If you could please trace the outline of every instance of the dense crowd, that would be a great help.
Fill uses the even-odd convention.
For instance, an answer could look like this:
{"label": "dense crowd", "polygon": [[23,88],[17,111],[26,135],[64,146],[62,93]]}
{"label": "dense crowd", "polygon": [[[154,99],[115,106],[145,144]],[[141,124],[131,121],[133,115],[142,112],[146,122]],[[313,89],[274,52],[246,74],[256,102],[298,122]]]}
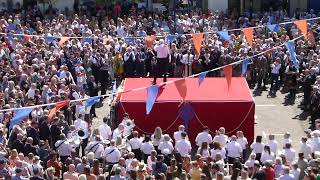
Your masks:
{"label": "dense crowd", "polygon": [[[250,86],[258,91],[267,90],[267,85],[271,84],[269,95],[275,97],[278,89],[289,92],[287,99],[294,99],[297,92],[303,91],[302,108],[311,113],[312,130],[306,131],[306,136],[301,139],[301,148],[294,150],[291,146],[290,133],[285,133],[283,143],[278,143],[271,133],[264,144],[261,136],[257,136],[256,141],[249,145],[242,131],[230,137],[226,136],[224,128],[220,128],[215,135],[207,128],[198,133],[193,149],[183,125],[173,135],[163,134],[159,126],[151,136],[137,133],[134,123],[127,114],[119,125],[111,126],[110,119],[101,117],[103,123],[99,128],[92,126],[92,118],[97,117],[94,104],[90,109],[85,108],[85,102],[78,101],[63,108],[50,119],[49,112],[52,107],[36,107],[23,122],[10,127],[11,120],[17,112],[13,110],[0,112],[0,178],[17,180],[22,179],[110,179],[114,180],[129,179],[246,179],[318,179],[320,156],[320,132],[316,126],[320,113],[320,79],[319,75],[320,61],[319,25],[317,20],[307,21],[316,39],[315,43],[303,37],[295,41],[299,69],[292,63],[285,46],[281,46],[270,52],[251,59],[246,73],[242,74],[241,64],[235,64],[233,76],[245,76]],[[1,11],[0,28],[1,32],[0,53],[0,110],[57,102],[68,99],[74,100],[106,93],[113,80],[119,81],[127,77],[154,77],[153,84],[160,77],[185,77],[231,63],[281,45],[289,40],[300,36],[299,31],[295,25],[280,25],[280,32],[271,32],[264,28],[256,28],[253,46],[249,46],[240,30],[229,32],[233,44],[226,43],[216,33],[206,33],[203,42],[200,54],[196,54],[190,33],[215,31],[278,23],[292,20],[316,17],[313,12],[296,12],[293,19],[283,10],[260,13],[246,13],[238,18],[234,13],[213,12],[204,14],[199,11],[191,11],[187,14],[166,15],[162,14],[150,14],[133,6],[117,4],[112,9],[112,15],[108,15],[104,9],[95,8],[94,13],[84,7],[76,9],[77,15],[68,9],[62,14],[51,7],[43,14],[37,6],[27,7],[14,6],[14,12]],[[224,76],[222,70],[208,73],[209,78]],[[168,42],[164,37],[169,34],[177,35],[175,40]],[[152,38],[157,35],[151,44],[144,42],[145,37]],[[61,36],[74,37],[61,44]]]}

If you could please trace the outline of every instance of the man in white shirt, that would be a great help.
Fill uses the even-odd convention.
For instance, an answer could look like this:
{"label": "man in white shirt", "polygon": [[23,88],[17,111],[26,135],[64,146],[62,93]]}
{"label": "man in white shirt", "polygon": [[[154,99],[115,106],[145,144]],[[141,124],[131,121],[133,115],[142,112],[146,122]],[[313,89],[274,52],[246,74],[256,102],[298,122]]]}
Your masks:
{"label": "man in white shirt", "polygon": [[106,118],[103,118],[103,125],[102,123],[99,127],[99,131],[102,141],[110,140],[112,135],[112,132],[110,126],[106,123],[108,123],[108,118],[104,117]]}
{"label": "man in white shirt", "polygon": [[279,78],[279,73],[281,66],[281,62],[280,58],[277,58],[273,64],[271,66],[271,83],[270,94],[273,95],[271,94],[275,95],[278,88]]}
{"label": "man in white shirt", "polygon": [[237,141],[241,146],[243,151],[241,152],[243,152],[242,155],[243,159],[246,159],[247,150],[248,146],[248,142],[246,137],[244,137],[244,135],[242,131],[238,131],[237,134]]}
{"label": "man in white shirt", "polygon": [[183,139],[182,138],[181,135],[184,131],[185,133],[185,126],[184,125],[180,125],[178,128],[178,131],[174,132],[174,139],[176,144],[179,140]]}
{"label": "man in white shirt", "polygon": [[228,136],[226,135],[225,134],[225,129],[224,127],[220,127],[218,131],[216,131],[216,134],[213,140],[215,142],[219,142],[219,143],[223,149],[225,147],[228,140]]}
{"label": "man in white shirt", "polygon": [[240,159],[242,156],[242,149],[241,145],[237,142],[237,137],[233,135],[231,138],[231,141],[228,143],[227,144],[226,149],[228,153],[227,152],[228,162],[229,164],[233,164],[236,159]]}
{"label": "man in white shirt", "polygon": [[132,150],[131,150],[135,155],[136,159],[137,158],[140,162],[142,158],[140,148],[142,144],[142,139],[139,138],[139,133],[136,131],[135,131],[131,134],[133,134],[133,138],[130,139],[129,142],[130,145]]}
{"label": "man in white shirt", "polygon": [[125,137],[131,135],[133,128],[135,127],[134,120],[130,119],[129,115],[130,114],[126,113],[125,112],[124,117],[122,121],[123,126],[124,124],[124,132],[123,134]]}
{"label": "man in white shirt", "polygon": [[106,148],[104,152],[104,157],[107,165],[112,166],[117,163],[118,163],[120,158],[121,158],[121,154],[117,147],[115,145],[115,141],[113,140],[110,141],[110,146]]}
{"label": "man in white shirt", "polygon": [[173,144],[172,144],[170,136],[167,134],[165,134],[164,137],[164,141],[160,142],[159,147],[158,145],[158,150],[160,150],[162,154],[166,154],[164,152],[166,148],[169,151],[166,153],[171,155],[173,150],[174,150]]}
{"label": "man in white shirt", "polygon": [[168,44],[165,43],[163,39],[160,39],[159,41],[159,45],[156,45],[154,48],[155,53],[156,51],[157,63],[156,72],[153,80],[153,84],[156,84],[157,77],[161,77],[163,74],[164,78],[163,81],[166,82],[167,78],[167,77],[169,62],[170,48],[169,50]]}
{"label": "man in white shirt", "polygon": [[203,142],[207,142],[207,144],[211,144],[212,142],[212,137],[210,133],[209,135],[209,129],[208,127],[204,127],[203,132],[199,133],[196,137],[195,141],[197,145],[198,146],[200,147],[201,146]]}
{"label": "man in white shirt", "polygon": [[63,134],[61,134],[60,137],[61,140],[59,140],[54,144],[56,145],[54,145],[60,157],[62,163],[64,163],[67,158],[70,157],[71,153],[72,149],[73,150],[72,146],[67,140],[65,135]]}
{"label": "man in white shirt", "polygon": [[269,134],[269,140],[266,145],[270,147],[271,152],[274,152],[272,153],[277,154],[278,152],[277,153],[278,149],[278,143],[275,139],[275,136],[273,134]]}
{"label": "man in white shirt", "polygon": [[292,145],[288,143],[286,144],[285,145],[285,146],[281,154],[285,156],[288,163],[292,163],[295,159],[295,150],[290,146]]}
{"label": "man in white shirt", "polygon": [[90,152],[93,152],[94,154],[94,158],[99,159],[100,162],[102,162],[102,156],[104,151],[104,147],[101,143],[101,139],[99,135],[96,135],[95,137],[95,141],[89,143],[85,149],[86,154]]}
{"label": "man in white shirt", "polygon": [[189,155],[190,153],[192,148],[191,145],[190,141],[186,139],[187,135],[185,132],[182,132],[181,135],[181,140],[180,140],[177,142],[176,143],[175,148],[178,153],[183,157],[185,157]]}
{"label": "man in white shirt", "polygon": [[183,65],[184,63],[183,77],[187,77],[191,75],[192,75],[192,64],[194,60],[194,55],[190,53],[192,52],[189,50],[187,50],[187,53],[183,55],[181,60],[180,60]]}
{"label": "man in white shirt", "polygon": [[302,137],[301,140],[301,144],[300,148],[299,153],[303,153],[305,158],[309,160],[311,159],[312,149],[312,148],[308,143],[307,145],[307,140],[309,140],[305,137]]}
{"label": "man in white shirt", "polygon": [[124,126],[121,122],[118,126],[118,128],[116,128],[113,132],[112,139],[114,140],[118,140],[116,139],[120,136],[122,138],[124,134],[123,135],[124,131]]}

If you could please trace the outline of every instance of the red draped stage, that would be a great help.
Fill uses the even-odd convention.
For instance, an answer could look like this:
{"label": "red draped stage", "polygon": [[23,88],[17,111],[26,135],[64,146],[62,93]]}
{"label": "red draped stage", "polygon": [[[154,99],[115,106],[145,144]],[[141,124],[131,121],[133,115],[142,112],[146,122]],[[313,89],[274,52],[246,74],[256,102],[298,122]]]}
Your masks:
{"label": "red draped stage", "polygon": [[[228,92],[227,82],[225,78],[206,78],[199,88],[198,83],[198,78],[187,78],[185,82],[187,87],[187,92],[185,100],[191,104],[195,112],[196,116],[190,121],[188,135],[192,142],[193,142],[197,134],[201,131],[203,126],[208,126],[213,133],[221,126],[225,127],[228,135],[235,134],[237,130],[242,130],[251,143],[254,137],[254,121],[255,107],[251,93],[246,81],[244,78],[232,78],[231,85]],[[180,103],[183,101],[176,87],[175,83],[170,83],[160,88],[158,97],[149,115],[146,115],[146,98],[147,90],[143,89],[120,94],[118,98],[117,111],[118,118],[121,119],[124,112],[128,112],[132,119],[135,119],[136,129],[141,132],[152,134],[156,126],[160,126],[164,132],[172,135],[179,125],[184,124],[182,120],[178,118],[178,111]],[[130,78],[124,80],[123,91],[143,87],[150,86],[152,79],[144,78]],[[174,79],[167,79],[169,81]]]}

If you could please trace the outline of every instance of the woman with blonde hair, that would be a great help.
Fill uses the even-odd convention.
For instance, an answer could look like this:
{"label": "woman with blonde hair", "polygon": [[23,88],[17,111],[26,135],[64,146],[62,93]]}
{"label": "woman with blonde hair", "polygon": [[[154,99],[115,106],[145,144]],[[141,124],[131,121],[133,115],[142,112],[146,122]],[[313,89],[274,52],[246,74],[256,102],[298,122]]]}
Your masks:
{"label": "woman with blonde hair", "polygon": [[18,156],[18,153],[16,149],[13,149],[10,154],[9,159],[8,157],[9,161],[9,166],[13,168],[16,166],[16,162],[19,160],[20,160]]}
{"label": "woman with blonde hair", "polygon": [[151,137],[151,140],[154,147],[157,151],[159,153],[161,152],[158,149],[159,144],[163,141],[164,137],[163,132],[162,134],[162,129],[160,127],[156,127],[154,132]]}

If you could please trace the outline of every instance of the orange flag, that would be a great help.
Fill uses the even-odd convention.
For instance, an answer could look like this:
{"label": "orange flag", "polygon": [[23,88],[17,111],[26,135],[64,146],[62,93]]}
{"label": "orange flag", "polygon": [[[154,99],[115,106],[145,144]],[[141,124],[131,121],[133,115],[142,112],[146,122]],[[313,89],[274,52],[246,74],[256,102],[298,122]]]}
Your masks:
{"label": "orange flag", "polygon": [[51,121],[53,117],[56,113],[56,112],[62,108],[70,103],[70,100],[66,100],[58,102],[57,102],[56,106],[52,109],[50,111],[48,117],[49,121]]}
{"label": "orange flag", "polygon": [[248,43],[249,43],[250,46],[252,46],[253,42],[253,30],[255,29],[251,28],[245,28],[242,30],[246,38]]}
{"label": "orange flag", "polygon": [[177,89],[179,93],[183,100],[185,100],[187,93],[187,88],[186,84],[185,80],[186,82],[185,78],[182,79],[174,82]]}
{"label": "orange flag", "polygon": [[192,35],[193,40],[195,48],[195,49],[198,55],[200,55],[201,47],[203,39],[203,33],[196,33]]}
{"label": "orange flag", "polygon": [[307,20],[297,20],[299,21],[294,21],[294,23],[305,37],[307,37],[308,31],[308,29]]}
{"label": "orange flag", "polygon": [[229,65],[223,68],[224,74],[226,78],[227,81],[228,89],[229,90],[231,84],[232,74],[232,65]]}
{"label": "orange flag", "polygon": [[58,43],[59,46],[63,46],[64,43],[68,40],[70,39],[67,37],[61,37],[60,41]]}
{"label": "orange flag", "polygon": [[309,31],[307,35],[308,40],[309,40],[314,47],[316,44],[314,35],[312,31]]}
{"label": "orange flag", "polygon": [[153,43],[156,38],[154,35],[149,36],[145,37],[145,41],[147,49],[153,49]]}

